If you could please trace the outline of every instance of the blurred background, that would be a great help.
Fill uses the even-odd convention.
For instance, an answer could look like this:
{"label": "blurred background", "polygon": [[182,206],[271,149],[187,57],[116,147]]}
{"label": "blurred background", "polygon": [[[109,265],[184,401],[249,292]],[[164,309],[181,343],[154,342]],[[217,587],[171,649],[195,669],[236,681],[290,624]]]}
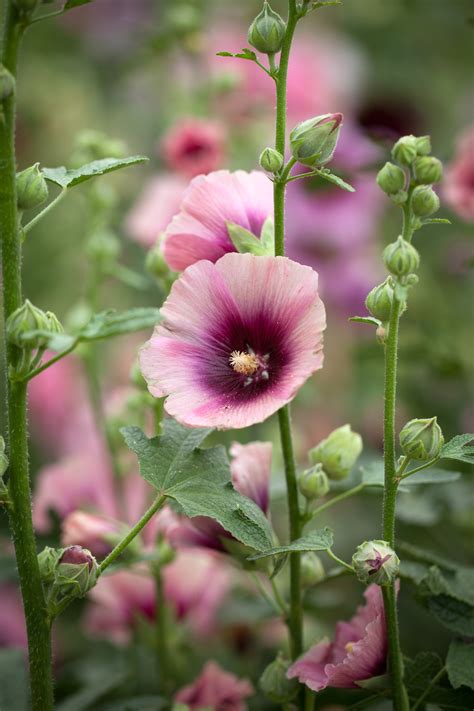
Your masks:
{"label": "blurred background", "polygon": [[[343,6],[317,11],[300,23],[290,63],[288,103],[289,125],[318,114],[341,111],[346,118],[332,168],[356,187],[354,195],[314,180],[295,182],[288,191],[287,234],[289,256],[317,269],[328,314],[324,367],[300,392],[293,407],[299,462],[305,466],[307,450],[336,427],[348,423],[363,436],[366,462],[381,455],[383,354],[369,325],[348,323],[349,316],[366,314],[363,300],[370,289],[384,277],[380,252],[400,231],[401,214],[375,184],[375,176],[398,136],[431,134],[434,153],[445,165],[440,215],[453,223],[426,228],[415,239],[422,256],[419,285],[412,291],[400,334],[399,425],[414,417],[437,416],[446,438],[474,430],[473,332],[472,327],[474,244],[473,86],[472,77],[474,8],[471,0],[344,0]],[[77,324],[89,310],[161,304],[164,290],[145,270],[145,256],[178,208],[184,190],[194,174],[223,168],[255,170],[261,149],[273,143],[273,82],[251,62],[215,56],[218,50],[235,52],[247,45],[246,30],[262,3],[224,0],[97,0],[62,17],[34,25],[25,38],[20,65],[17,149],[19,170],[39,161],[42,167],[76,166],[104,155],[145,154],[150,162],[76,189],[29,235],[24,248],[24,293],[37,307],[54,311],[66,326]],[[118,440],[118,425],[136,423],[139,406],[128,375],[147,333],[111,341],[63,362],[31,386],[32,468],[35,490],[35,522],[44,544],[58,544],[62,519],[74,509],[91,507],[109,515],[114,513],[104,490],[96,491],[102,455],[82,459],[100,441],[87,395],[87,363],[93,362],[108,420],[108,436]],[[110,681],[110,689],[71,709],[105,709],[107,693],[118,698],[153,690],[153,676],[145,601],[131,601],[119,627],[105,624],[98,599],[77,606],[59,623],[56,638],[59,700]],[[179,648],[188,668],[198,673],[204,658],[214,657],[226,668],[255,681],[285,636],[242,572],[230,566],[215,608],[216,622],[209,634]],[[474,494],[468,474],[455,484],[419,487],[400,497],[399,539],[467,564],[473,557]],[[347,559],[361,540],[379,536],[380,496],[372,494],[348,501],[318,520],[335,528],[337,553]],[[308,641],[330,634],[336,620],[350,617],[362,597],[359,583],[343,578],[308,591]],[[24,634],[5,519],[0,518],[0,646],[24,646]],[[451,635],[402,590],[402,646],[409,657],[428,648],[444,653]],[[273,440],[272,517],[277,531],[284,535],[285,511],[277,430],[273,420],[256,429],[216,436],[218,442]],[[345,693],[328,691],[327,703],[349,704]],[[183,584],[193,563],[188,557],[176,574]],[[271,7],[284,14],[287,3],[275,0]],[[250,702],[251,708],[267,708],[261,698]]]}

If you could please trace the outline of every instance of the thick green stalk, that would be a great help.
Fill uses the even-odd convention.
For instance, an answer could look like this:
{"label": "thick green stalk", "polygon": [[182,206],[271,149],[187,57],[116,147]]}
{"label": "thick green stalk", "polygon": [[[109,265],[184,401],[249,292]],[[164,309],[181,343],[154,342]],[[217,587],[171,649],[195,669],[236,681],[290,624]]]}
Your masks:
{"label": "thick green stalk", "polygon": [[[28,457],[27,410],[27,383],[7,382],[7,408],[9,464],[9,492],[12,504],[9,514],[14,543],[27,629],[32,709],[36,711],[50,711],[53,707],[53,691],[50,629],[37,559],[36,543],[32,521]],[[2,260],[4,315],[5,319],[22,304],[21,271],[21,244],[18,226],[18,216],[16,198],[16,165],[14,144],[15,124],[15,94],[0,104],[2,111],[0,123],[0,228]],[[19,45],[23,29],[19,15],[12,2],[8,2],[4,10],[4,22],[2,36],[1,61],[14,77],[16,73]],[[10,344],[6,350],[6,367],[15,366],[21,357],[21,351]]]}

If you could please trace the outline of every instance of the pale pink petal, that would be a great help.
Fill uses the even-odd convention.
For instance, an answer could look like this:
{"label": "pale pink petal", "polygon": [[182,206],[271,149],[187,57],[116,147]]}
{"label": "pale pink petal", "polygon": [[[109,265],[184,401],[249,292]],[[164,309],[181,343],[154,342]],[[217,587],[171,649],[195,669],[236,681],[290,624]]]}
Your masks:
{"label": "pale pink petal", "polygon": [[324,639],[312,648],[292,665],[288,669],[287,675],[289,679],[298,678],[301,683],[305,684],[314,691],[319,691],[327,686],[327,675],[325,671],[325,667],[330,653],[331,645],[329,641]]}
{"label": "pale pink petal", "polygon": [[235,442],[229,450],[232,457],[231,466],[232,481],[236,490],[250,498],[266,513],[268,509],[270,479],[272,455],[272,444],[268,442],[255,442],[245,445]]}

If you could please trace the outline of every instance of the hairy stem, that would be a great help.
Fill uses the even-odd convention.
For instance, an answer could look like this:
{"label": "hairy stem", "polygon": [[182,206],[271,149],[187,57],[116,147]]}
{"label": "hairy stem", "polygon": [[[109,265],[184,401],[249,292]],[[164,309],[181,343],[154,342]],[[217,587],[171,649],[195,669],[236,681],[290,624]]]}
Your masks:
{"label": "hairy stem", "polygon": [[[27,383],[8,382],[7,374],[6,379],[9,467],[9,493],[12,504],[9,508],[9,518],[12,531],[27,629],[32,711],[50,711],[53,707],[53,690],[50,628],[37,559],[37,552],[32,520],[28,454],[27,409]],[[0,227],[2,262],[4,313],[5,321],[22,303],[21,266],[21,241],[19,231],[16,192],[16,165],[14,144],[16,103],[14,93],[0,105]],[[1,48],[1,61],[12,75],[16,75],[18,52],[23,28],[18,12],[11,1],[4,8],[4,19]],[[11,366],[16,366],[21,358],[22,351],[9,344],[6,349],[6,374]]]}

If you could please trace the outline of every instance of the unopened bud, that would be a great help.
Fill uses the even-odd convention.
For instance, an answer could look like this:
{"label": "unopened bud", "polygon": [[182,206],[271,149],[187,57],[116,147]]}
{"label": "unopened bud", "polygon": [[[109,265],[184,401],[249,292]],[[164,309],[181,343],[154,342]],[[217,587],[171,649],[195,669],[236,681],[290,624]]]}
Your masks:
{"label": "unopened bud", "polygon": [[6,327],[7,339],[12,343],[20,347],[41,347],[44,343],[44,336],[33,335],[26,337],[27,333],[42,330],[48,330],[49,322],[47,315],[40,309],[36,307],[27,299],[22,306],[12,313],[7,320]]}
{"label": "unopened bud", "polygon": [[270,173],[276,173],[281,170],[284,162],[284,159],[281,153],[275,149],[270,147],[266,147],[261,153],[259,159],[259,163],[263,170]]}
{"label": "unopened bud", "polygon": [[387,585],[395,581],[399,571],[399,559],[395,552],[390,547],[387,542],[380,540],[366,541],[358,546],[352,558],[352,564],[359,581],[366,583],[374,583],[378,585]]}
{"label": "unopened bud", "polygon": [[416,159],[413,165],[415,179],[418,184],[429,185],[439,182],[441,180],[443,172],[443,167],[440,160],[431,156],[424,156]]}
{"label": "unopened bud", "polygon": [[64,549],[59,559],[56,567],[54,584],[58,592],[61,596],[82,597],[96,584],[98,572],[98,566],[96,561],[90,551],[77,545],[73,545]]}
{"label": "unopened bud", "polygon": [[383,322],[387,322],[390,318],[391,310],[393,299],[393,289],[390,283],[390,278],[387,278],[383,283],[373,288],[369,293],[366,299],[365,304],[368,311],[377,319]]}
{"label": "unopened bud", "polygon": [[95,263],[100,270],[107,271],[115,264],[120,253],[120,243],[116,236],[109,230],[104,230],[95,233],[90,237],[86,246],[86,253]]}
{"label": "unopened bud", "polygon": [[252,23],[248,32],[248,42],[258,51],[267,54],[274,54],[280,51],[286,31],[286,24],[280,15],[272,10],[267,1],[265,0],[262,11],[257,16]]}
{"label": "unopened bud", "polygon": [[436,458],[439,454],[444,443],[444,436],[435,416],[434,418],[414,419],[408,422],[403,428],[400,433],[400,444],[404,455],[410,458],[427,461]]}
{"label": "unopened bud", "polygon": [[45,202],[48,196],[48,188],[47,183],[42,173],[39,168],[39,162],[32,166],[18,173],[16,177],[17,197],[17,202],[19,210],[27,210],[35,208]]}
{"label": "unopened bud", "polygon": [[12,96],[15,90],[15,80],[12,74],[8,71],[4,65],[0,65],[0,103],[6,100]]}
{"label": "unopened bud", "polygon": [[312,587],[323,580],[325,576],[325,571],[321,560],[317,554],[313,552],[306,552],[301,555],[301,582],[303,587],[306,588]]}
{"label": "unopened bud", "polygon": [[420,260],[419,255],[414,246],[399,236],[396,242],[389,244],[385,249],[383,253],[383,260],[388,270],[393,274],[397,276],[405,276],[418,269]]}
{"label": "unopened bud", "polygon": [[58,562],[61,555],[61,551],[47,546],[38,555],[38,562],[41,578],[43,585],[48,585],[53,583],[55,578],[55,573]]}
{"label": "unopened bud", "polygon": [[161,567],[165,566],[171,563],[176,558],[176,553],[174,549],[163,539],[158,542],[156,548],[156,557],[158,565]]}
{"label": "unopened bud", "polygon": [[329,482],[327,474],[324,471],[322,466],[319,462],[309,469],[302,472],[298,479],[298,487],[301,494],[308,500],[313,500],[325,496],[329,491]]}
{"label": "unopened bud", "polygon": [[437,212],[440,206],[439,197],[431,187],[427,185],[420,185],[414,189],[411,203],[414,214],[419,217],[425,217]]}
{"label": "unopened bud", "polygon": [[404,188],[405,182],[405,173],[400,167],[390,162],[386,162],[382,169],[378,172],[376,180],[380,188],[389,195],[396,194]]}
{"label": "unopened bud", "polygon": [[339,480],[347,477],[362,451],[363,446],[362,439],[360,435],[352,431],[350,425],[347,424],[335,430],[325,439],[309,452],[310,461],[314,464],[321,463],[324,470],[330,479]]}
{"label": "unopened bud", "polygon": [[298,124],[290,133],[290,147],[294,159],[304,165],[315,168],[323,165],[330,161],[335,151],[343,118],[342,113],[333,113],[315,117]]}
{"label": "unopened bud", "polygon": [[164,258],[160,239],[155,246],[149,250],[146,257],[145,266],[150,275],[157,279],[162,279],[170,275],[170,269]]}
{"label": "unopened bud", "polygon": [[124,536],[127,532],[126,526],[112,519],[82,511],[74,511],[65,518],[62,523],[62,543],[67,546],[81,546],[91,552],[96,558],[104,558]]}
{"label": "unopened bud", "polygon": [[388,331],[386,330],[388,329],[383,326],[378,326],[375,333],[377,341],[382,345],[386,343],[387,335]]}
{"label": "unopened bud", "polygon": [[394,144],[392,151],[392,155],[395,161],[401,165],[410,165],[415,159],[417,155],[416,140],[415,136],[409,135],[401,138]]}
{"label": "unopened bud", "polygon": [[138,389],[142,391],[147,391],[147,385],[145,380],[142,374],[139,361],[136,358],[131,367],[129,374],[129,379],[132,384]]}
{"label": "unopened bud", "polygon": [[64,329],[62,325],[59,320],[53,312],[47,311],[45,314],[47,321],[47,329],[51,333],[63,333]]}
{"label": "unopened bud", "polygon": [[428,156],[431,152],[431,139],[429,135],[417,137],[415,142],[417,154],[419,156]]}
{"label": "unopened bud", "polygon": [[407,200],[408,196],[408,193],[404,190],[399,190],[399,191],[395,193],[390,195],[390,198],[393,203],[400,206],[404,204]]}
{"label": "unopened bud", "polygon": [[290,663],[284,659],[283,655],[279,654],[275,660],[267,666],[259,680],[259,686],[263,694],[272,701],[277,704],[284,704],[291,701],[296,695],[298,691],[299,683],[295,678],[291,680],[287,678],[287,673]]}

